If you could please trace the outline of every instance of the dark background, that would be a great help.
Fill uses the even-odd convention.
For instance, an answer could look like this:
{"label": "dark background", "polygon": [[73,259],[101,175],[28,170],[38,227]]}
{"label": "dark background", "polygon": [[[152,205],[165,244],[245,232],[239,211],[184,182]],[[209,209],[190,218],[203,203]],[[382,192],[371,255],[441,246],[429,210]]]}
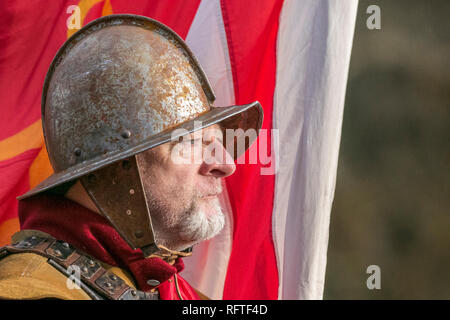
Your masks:
{"label": "dark background", "polygon": [[[348,82],[335,195],[331,219],[327,269],[324,299],[450,299],[450,44],[450,1],[428,0],[417,1],[405,0],[365,1],[360,0],[358,10]],[[377,4],[381,10],[381,30],[369,30],[366,25],[367,6]],[[374,264],[381,268],[381,290],[370,290],[366,288],[367,267]]]}

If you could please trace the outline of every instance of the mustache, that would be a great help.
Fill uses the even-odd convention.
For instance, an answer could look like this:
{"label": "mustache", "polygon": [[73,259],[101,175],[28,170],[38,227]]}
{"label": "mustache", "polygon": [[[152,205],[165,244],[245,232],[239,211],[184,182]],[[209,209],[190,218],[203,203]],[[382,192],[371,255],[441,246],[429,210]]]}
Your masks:
{"label": "mustache", "polygon": [[197,192],[197,197],[200,198],[211,197],[220,195],[222,193],[223,189],[221,184],[217,184],[213,186],[206,191],[202,192]]}

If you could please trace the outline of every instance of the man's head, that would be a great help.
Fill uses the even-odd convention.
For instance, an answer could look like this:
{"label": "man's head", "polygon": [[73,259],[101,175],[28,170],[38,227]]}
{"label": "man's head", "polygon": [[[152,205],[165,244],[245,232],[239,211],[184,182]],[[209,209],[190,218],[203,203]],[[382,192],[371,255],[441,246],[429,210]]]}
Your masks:
{"label": "man's head", "polygon": [[[230,155],[223,146],[222,130],[217,124],[184,136],[178,140],[164,144],[136,155],[137,162],[139,169],[155,235],[161,245],[173,250],[183,250],[200,241],[210,239],[219,233],[225,224],[225,218],[220,204],[219,197],[222,192],[222,179],[234,173],[236,166]],[[76,184],[66,193],[67,197],[100,214],[100,211],[91,200],[81,184]]]}
{"label": "man's head", "polygon": [[231,175],[235,170],[235,165],[232,159],[223,146],[221,131],[218,125],[214,125],[199,131],[195,132],[184,137],[178,141],[167,143],[137,155],[137,160],[156,237],[162,245],[175,250],[182,250],[200,241],[208,239],[214,236],[223,228],[225,220],[220,205],[218,197],[222,191],[222,178]]}
{"label": "man's head", "polygon": [[[221,137],[211,134],[220,122],[223,129],[260,130],[262,123],[262,109],[258,102],[239,106],[217,107],[213,105],[215,96],[201,67],[183,40],[174,31],[154,20],[136,15],[111,15],[91,22],[76,33],[60,48],[49,69],[44,83],[42,99],[42,122],[48,155],[55,173],[21,198],[26,198],[54,188],[64,189],[71,181],[80,180],[68,194],[68,198],[78,198],[77,194],[86,190],[93,208],[103,214],[132,248],[141,248],[145,255],[151,255],[160,244],[179,249],[183,246],[213,236],[222,226],[216,194],[221,190],[220,178],[232,174],[235,165],[220,143]],[[239,151],[232,154],[235,159],[255,140],[255,136]],[[184,136],[194,137],[200,133],[203,139],[177,139]],[[227,139],[226,144],[234,144],[233,139]],[[185,133],[174,133],[180,129]]]}

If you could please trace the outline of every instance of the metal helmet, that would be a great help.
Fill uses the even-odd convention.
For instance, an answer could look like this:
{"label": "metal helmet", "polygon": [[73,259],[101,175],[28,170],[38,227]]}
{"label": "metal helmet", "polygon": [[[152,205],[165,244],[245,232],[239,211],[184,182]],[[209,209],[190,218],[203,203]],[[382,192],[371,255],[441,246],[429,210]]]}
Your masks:
{"label": "metal helmet", "polygon": [[[157,21],[137,15],[110,15],[91,22],[68,39],[56,54],[45,79],[42,97],[42,119],[45,141],[49,157],[55,173],[33,189],[18,198],[23,199],[79,179],[99,209],[132,248],[141,248],[146,256],[158,249],[158,239],[154,238],[151,220],[135,155],[149,149],[178,138],[174,130],[182,128],[190,132],[201,129],[220,122],[223,128],[260,130],[262,123],[262,108],[258,102],[239,106],[213,107],[215,96],[201,67],[183,40],[171,29]],[[253,142],[248,140],[246,148]]]}

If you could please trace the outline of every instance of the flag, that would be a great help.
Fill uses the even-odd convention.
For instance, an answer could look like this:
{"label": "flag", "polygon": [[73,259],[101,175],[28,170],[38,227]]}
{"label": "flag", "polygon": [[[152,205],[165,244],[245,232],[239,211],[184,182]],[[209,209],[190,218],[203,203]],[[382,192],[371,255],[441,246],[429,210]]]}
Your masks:
{"label": "flag", "polygon": [[227,223],[220,235],[194,247],[193,256],[185,259],[186,267],[182,274],[192,285],[213,299],[321,299],[323,294],[330,213],[334,191],[346,85],[358,0],[337,1],[333,0],[214,0],[130,1],[110,0],[42,1],[1,2],[0,7],[0,96],[2,110],[0,136],[0,245],[7,243],[11,234],[18,230],[16,197],[36,185],[52,173],[43,141],[40,113],[40,97],[45,74],[56,51],[76,30],[69,28],[77,23],[74,14],[78,10],[81,25],[108,14],[127,13],[143,15],[161,21],[185,39],[205,70],[217,97],[216,107],[260,101],[265,111],[262,134],[242,158],[253,152],[258,155],[257,163],[238,164],[235,174],[227,178],[221,201]]}

